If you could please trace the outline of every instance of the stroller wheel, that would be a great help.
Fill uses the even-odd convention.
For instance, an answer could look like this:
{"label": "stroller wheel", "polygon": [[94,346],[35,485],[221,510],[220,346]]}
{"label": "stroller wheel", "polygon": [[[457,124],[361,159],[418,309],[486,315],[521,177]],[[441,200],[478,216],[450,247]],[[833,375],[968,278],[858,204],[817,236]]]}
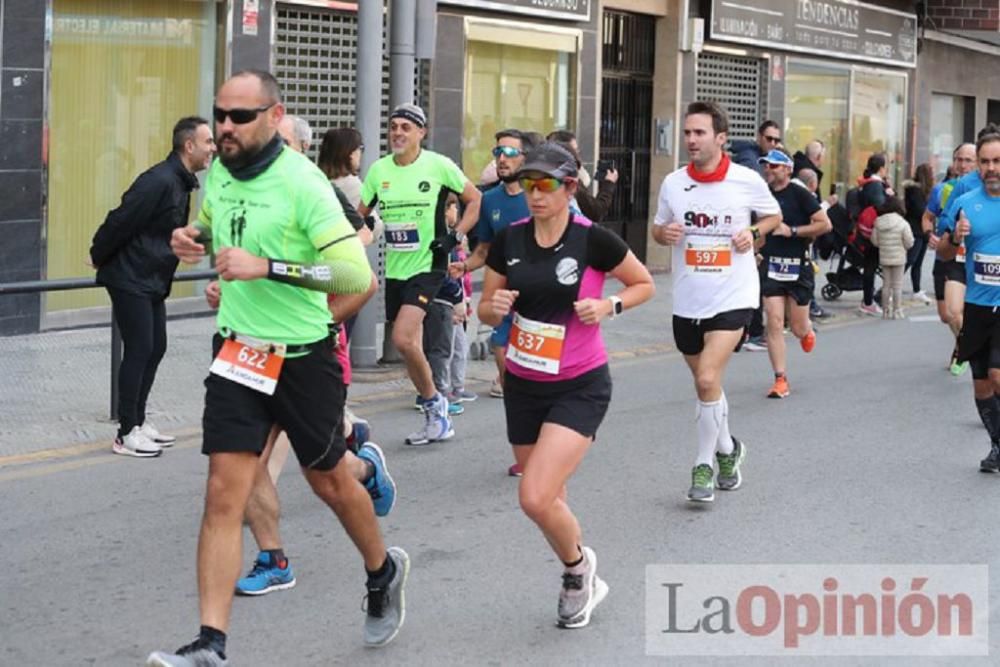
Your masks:
{"label": "stroller wheel", "polygon": [[841,288],[832,283],[826,283],[821,290],[821,295],[824,300],[831,301],[838,299],[841,296],[842,292]]}
{"label": "stroller wheel", "polygon": [[478,342],[474,342],[470,344],[469,354],[469,358],[473,360],[479,360],[483,357],[480,356],[480,348]]}

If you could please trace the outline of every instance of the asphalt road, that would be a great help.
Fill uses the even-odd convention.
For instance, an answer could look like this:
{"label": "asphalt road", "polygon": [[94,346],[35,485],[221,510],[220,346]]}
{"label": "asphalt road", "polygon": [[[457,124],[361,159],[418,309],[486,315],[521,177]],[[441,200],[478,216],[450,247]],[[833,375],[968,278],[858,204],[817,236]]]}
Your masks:
{"label": "asphalt road", "polygon": [[[408,395],[365,406],[399,487],[399,504],[383,524],[388,543],[403,546],[412,557],[406,625],[392,646],[368,651],[361,644],[363,573],[359,559],[333,517],[311,495],[298,472],[288,468],[280,483],[284,540],[299,582],[295,589],[235,603],[228,647],[233,665],[450,664],[775,664],[773,656],[653,658],[645,654],[645,568],[649,564],[893,563],[998,565],[994,504],[1000,496],[1000,477],[976,471],[989,445],[973,408],[969,377],[953,378],[943,370],[950,341],[943,325],[928,321],[870,321],[823,331],[814,354],[790,353],[791,397],[780,402],[763,398],[771,379],[766,353],[737,354],[726,379],[733,433],[749,443],[744,487],[703,508],[684,501],[695,452],[694,397],[688,373],[679,355],[658,353],[614,362],[613,405],[594,446],[570,485],[570,497],[611,593],[583,631],[560,631],[553,626],[561,571],[541,536],[517,508],[516,481],[504,475],[511,458],[504,437],[501,402],[484,395],[457,419],[457,438],[428,448],[407,448],[401,440],[419,422]],[[0,584],[0,665],[139,665],[152,649],[173,649],[192,639],[198,628],[194,556],[206,467],[196,441],[188,439],[157,460],[126,459],[104,451],[0,469],[0,532],[5,575]],[[794,664],[996,664],[989,658],[796,658]],[[250,563],[253,545],[247,536],[243,561]],[[992,632],[989,645],[996,656],[1000,633]],[[997,600],[998,584],[989,583],[991,597]]]}

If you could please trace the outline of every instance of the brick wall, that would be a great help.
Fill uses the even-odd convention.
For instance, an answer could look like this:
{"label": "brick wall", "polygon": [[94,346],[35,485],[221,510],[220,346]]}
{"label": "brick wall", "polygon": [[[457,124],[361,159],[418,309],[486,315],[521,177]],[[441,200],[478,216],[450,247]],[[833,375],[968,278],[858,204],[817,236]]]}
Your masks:
{"label": "brick wall", "polygon": [[1000,32],[1000,0],[925,0],[927,8],[927,26],[942,30],[974,30]]}

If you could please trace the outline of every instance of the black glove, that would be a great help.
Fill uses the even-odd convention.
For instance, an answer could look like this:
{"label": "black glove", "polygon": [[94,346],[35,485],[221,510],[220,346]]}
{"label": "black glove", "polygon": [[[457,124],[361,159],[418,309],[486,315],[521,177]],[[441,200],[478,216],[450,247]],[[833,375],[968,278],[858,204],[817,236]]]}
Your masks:
{"label": "black glove", "polygon": [[438,237],[433,240],[430,245],[431,252],[449,254],[460,242],[456,232],[452,231],[447,234],[448,235]]}

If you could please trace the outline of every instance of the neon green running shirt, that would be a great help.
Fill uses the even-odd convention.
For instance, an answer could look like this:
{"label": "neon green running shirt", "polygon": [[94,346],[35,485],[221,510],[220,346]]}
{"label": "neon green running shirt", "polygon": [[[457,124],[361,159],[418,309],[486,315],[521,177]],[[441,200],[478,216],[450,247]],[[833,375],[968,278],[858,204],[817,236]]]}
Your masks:
{"label": "neon green running shirt", "polygon": [[396,164],[392,155],[383,156],[371,166],[362,184],[361,199],[370,209],[378,204],[379,215],[385,224],[386,252],[386,278],[405,280],[432,270],[444,270],[447,265],[447,255],[432,253],[429,246],[432,240],[447,233],[444,211],[448,192],[461,194],[469,180],[454,162],[441,154],[422,149],[416,160],[403,168]]}
{"label": "neon green running shirt", "polygon": [[[359,266],[339,273],[349,284],[337,285],[344,291],[362,292],[369,285],[370,273],[363,249],[345,215],[326,177],[307,157],[285,147],[279,157],[263,173],[248,181],[235,180],[217,158],[206,176],[203,203],[197,223],[200,229],[211,229],[211,241],[215,252],[224,247],[239,247],[257,256],[309,264],[322,263],[320,249],[329,246],[348,264]],[[224,335],[231,333],[241,334],[267,341],[298,345],[321,340],[327,336],[331,317],[325,293],[264,278],[250,281],[220,281],[222,295],[217,320],[218,330]],[[355,238],[331,245],[349,235]]]}

